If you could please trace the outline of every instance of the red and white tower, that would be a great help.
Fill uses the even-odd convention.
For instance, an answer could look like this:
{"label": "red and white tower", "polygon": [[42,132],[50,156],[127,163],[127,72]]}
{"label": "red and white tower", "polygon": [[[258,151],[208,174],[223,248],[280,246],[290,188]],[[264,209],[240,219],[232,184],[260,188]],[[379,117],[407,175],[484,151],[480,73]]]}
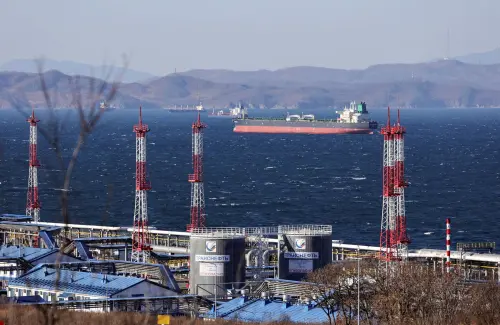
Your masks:
{"label": "red and white tower", "polygon": [[40,166],[39,162],[37,158],[37,123],[40,121],[36,119],[35,114],[33,108],[32,115],[26,120],[30,125],[29,152],[29,166],[28,187],[27,196],[26,215],[32,217],[34,222],[40,221],[40,205],[38,189],[38,176],[37,178],[38,167]]}
{"label": "red and white tower", "polygon": [[394,157],[395,161],[394,190],[396,197],[396,218],[397,236],[398,256],[403,259],[407,259],[408,245],[410,242],[407,232],[406,225],[405,202],[405,189],[408,185],[404,176],[404,134],[406,133],[406,129],[400,123],[400,113],[398,109],[398,115],[397,122],[392,129],[392,133],[394,136]]}
{"label": "red and white tower", "polygon": [[204,196],[203,173],[203,129],[207,127],[201,121],[199,112],[197,121],[192,124],[192,144],[193,174],[189,174],[188,180],[191,184],[191,195],[190,218],[190,224],[187,225],[187,231],[189,232],[195,228],[201,228],[205,227],[205,201]]}
{"label": "red and white tower", "polygon": [[390,124],[390,110],[388,107],[388,116],[387,125],[381,128],[381,133],[384,137],[383,166],[383,198],[381,223],[380,242],[380,259],[386,261],[398,260],[397,236],[398,236],[396,216],[396,196],[394,184],[395,182],[395,163],[394,150],[395,144],[393,130]]}
{"label": "red and white tower", "polygon": [[147,125],[142,123],[142,107],[140,107],[139,114],[139,123],[134,126],[133,130],[136,134],[136,192],[135,197],[134,220],[132,239],[132,251],[131,260],[135,262],[148,262],[149,260],[151,248],[148,226],[148,216],[147,195],[147,191],[151,189],[151,186],[146,176],[146,133],[150,131]]}

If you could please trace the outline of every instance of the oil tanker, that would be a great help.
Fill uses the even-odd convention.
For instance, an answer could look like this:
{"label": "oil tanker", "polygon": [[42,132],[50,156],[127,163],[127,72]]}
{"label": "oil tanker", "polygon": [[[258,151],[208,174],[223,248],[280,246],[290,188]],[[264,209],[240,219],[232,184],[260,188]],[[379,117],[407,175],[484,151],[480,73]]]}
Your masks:
{"label": "oil tanker", "polygon": [[249,118],[244,112],[240,118],[234,119],[234,132],[247,133],[291,133],[314,134],[372,134],[378,127],[378,123],[369,118],[369,114],[366,108],[366,103],[362,102],[358,104],[351,102],[349,107],[346,106],[343,110],[335,112],[340,116],[336,119],[315,119],[315,116],[311,114],[301,115],[287,115],[286,118]]}
{"label": "oil tanker", "polygon": [[241,103],[239,105],[229,110],[229,112],[225,112],[224,110],[215,111],[215,107],[212,112],[208,114],[208,117],[229,118],[234,118],[232,119],[244,117],[243,116],[243,112],[244,114],[245,110]]}
{"label": "oil tanker", "polygon": [[200,103],[200,104],[193,107],[190,107],[186,105],[186,107],[177,107],[176,105],[172,108],[165,108],[170,112],[175,112],[173,113],[182,112],[180,113],[187,112],[204,112],[206,111],[203,106],[201,102]]}

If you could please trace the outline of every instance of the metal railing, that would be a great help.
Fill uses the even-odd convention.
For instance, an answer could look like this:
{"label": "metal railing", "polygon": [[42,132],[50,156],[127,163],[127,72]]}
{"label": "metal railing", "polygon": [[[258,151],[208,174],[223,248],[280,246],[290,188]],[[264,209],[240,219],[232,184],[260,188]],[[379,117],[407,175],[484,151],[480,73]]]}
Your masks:
{"label": "metal railing", "polygon": [[332,235],[332,225],[323,225],[305,224],[303,225],[283,225],[278,227],[280,234],[291,235]]}
{"label": "metal railing", "polygon": [[253,236],[258,235],[262,236],[262,235],[266,236],[271,235],[278,235],[279,231],[279,227],[277,226],[273,226],[275,227],[248,227],[244,228],[245,234],[247,236]]}
{"label": "metal railing", "polygon": [[222,238],[245,237],[245,228],[237,227],[214,227],[210,228],[196,228],[192,229],[191,234],[192,237],[202,237],[218,238]]}
{"label": "metal railing", "polygon": [[496,246],[496,242],[459,242],[456,244],[456,248],[458,251],[465,250],[463,251],[470,250],[488,250],[490,251],[495,250]]}

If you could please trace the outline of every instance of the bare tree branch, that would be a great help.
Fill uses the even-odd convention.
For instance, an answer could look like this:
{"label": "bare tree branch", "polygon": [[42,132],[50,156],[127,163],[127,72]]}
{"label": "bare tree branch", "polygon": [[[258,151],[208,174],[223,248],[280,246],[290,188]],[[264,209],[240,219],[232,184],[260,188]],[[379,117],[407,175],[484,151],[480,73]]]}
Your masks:
{"label": "bare tree branch", "polygon": [[[60,200],[61,208],[61,215],[65,225],[63,240],[68,237],[68,224],[70,223],[69,194],[72,175],[77,163],[78,157],[89,135],[94,131],[97,124],[106,111],[104,107],[98,107],[99,101],[111,102],[115,97],[128,64],[124,57],[124,67],[118,76],[117,80],[112,82],[110,86],[107,82],[112,74],[112,69],[106,73],[105,78],[96,88],[96,78],[69,77],[68,81],[71,87],[73,104],[78,112],[80,130],[69,161],[65,161],[62,152],[63,148],[61,133],[63,129],[63,124],[55,111],[57,99],[57,92],[52,96],[43,69],[43,60],[37,60],[38,75],[44,100],[49,113],[49,119],[45,126],[40,125],[38,129],[43,138],[45,138],[55,153],[60,168],[63,172],[63,180]],[[54,304],[49,308],[43,307],[37,308],[43,316],[44,324],[51,325],[56,323],[59,318]],[[11,96],[10,103],[20,112],[24,112],[24,108],[32,106],[24,94],[17,94],[17,97]],[[62,243],[56,262],[58,266],[63,255],[63,250],[68,243]],[[60,268],[56,266],[56,280],[55,287],[57,291],[60,279]],[[84,97],[82,88],[86,86],[82,83],[82,79],[89,83],[88,88],[89,93]],[[28,114],[23,113],[27,119]]]}

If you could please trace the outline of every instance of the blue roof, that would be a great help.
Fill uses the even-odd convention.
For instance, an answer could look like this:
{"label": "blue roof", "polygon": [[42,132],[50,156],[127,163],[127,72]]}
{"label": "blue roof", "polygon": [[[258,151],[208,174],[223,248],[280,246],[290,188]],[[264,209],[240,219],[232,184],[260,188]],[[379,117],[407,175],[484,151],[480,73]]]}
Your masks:
{"label": "blue roof", "polygon": [[[255,298],[247,298],[239,297],[231,300],[217,307],[217,317],[229,320],[233,319],[235,320],[251,322],[268,322],[273,321],[288,320],[292,322],[311,323],[319,323],[328,322],[328,318],[326,314],[321,308],[302,304],[290,305],[278,300],[266,300]],[[213,308],[206,316],[211,318],[215,315]]]}
{"label": "blue roof", "polygon": [[58,251],[55,249],[48,249],[28,247],[8,246],[2,245],[0,248],[0,259],[22,258],[27,261],[32,261],[50,254]]}
{"label": "blue roof", "polygon": [[[164,296],[154,297],[156,296],[148,297],[141,296],[139,297],[132,297],[110,298],[104,298],[81,300],[59,301],[56,304],[61,305],[67,304],[69,305],[80,302],[97,302],[104,301],[108,302],[119,301],[128,301],[143,300],[147,299],[149,301],[160,300],[171,299],[175,300],[176,299],[186,299],[193,298],[191,299],[203,298],[200,296],[188,294],[186,295],[174,295]],[[53,305],[55,302],[45,302],[42,304],[49,304]]]}
{"label": "blue roof", "polygon": [[5,220],[16,221],[14,220],[21,221],[28,221],[32,220],[32,216],[13,214],[3,214],[0,216],[0,220]]}
{"label": "blue roof", "polygon": [[[60,277],[57,286],[57,290],[78,294],[109,297],[117,293],[142,282],[147,280],[141,278],[99,274],[95,273],[83,272],[60,269]],[[47,267],[43,264],[41,264],[31,270],[27,273],[20,277],[9,281],[9,286],[28,287],[35,289],[41,289],[54,290],[56,287],[56,269]]]}

